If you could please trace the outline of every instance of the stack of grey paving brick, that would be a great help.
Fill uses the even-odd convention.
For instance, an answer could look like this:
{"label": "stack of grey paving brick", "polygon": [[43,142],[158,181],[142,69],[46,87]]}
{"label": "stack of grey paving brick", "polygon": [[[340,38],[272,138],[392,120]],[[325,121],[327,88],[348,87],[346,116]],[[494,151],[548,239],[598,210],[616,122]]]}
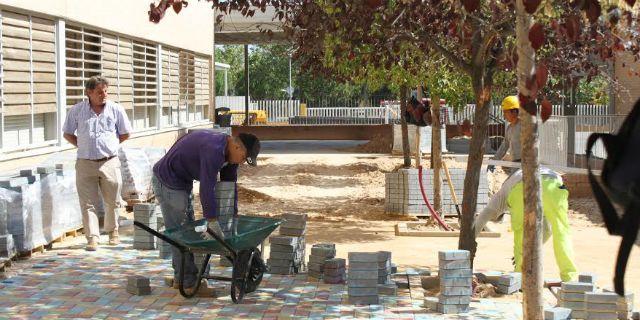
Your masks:
{"label": "stack of grey paving brick", "polygon": [[[160,239],[157,239],[157,244],[159,251],[159,258],[162,259],[171,259],[172,257],[171,247],[172,247],[170,244]],[[164,220],[163,215],[158,212],[157,214],[156,212],[157,218],[157,230],[162,233],[165,229]]]}
{"label": "stack of grey paving brick", "polygon": [[299,272],[304,268],[305,260],[305,241],[307,214],[293,214],[287,213],[282,215],[283,221],[279,228],[279,232],[280,236],[273,236],[269,238],[271,243],[270,252],[270,257],[267,262],[271,273],[288,275]]}
{"label": "stack of grey paving brick", "polygon": [[[603,320],[617,320],[619,315],[618,311],[619,309],[618,302],[620,298],[616,293],[606,292],[586,292],[584,306],[585,307],[586,319]],[[626,317],[622,319],[629,319]]]}
{"label": "stack of grey paving brick", "polygon": [[[401,169],[395,172],[385,174],[385,211],[389,213],[405,215],[428,216],[429,212],[421,193],[417,169]],[[463,192],[464,177],[466,172],[464,168],[450,168],[451,181],[459,200]],[[480,184],[478,190],[478,210],[481,210],[488,202],[488,184],[486,172],[482,170],[480,178]],[[443,186],[447,182],[443,182],[442,193],[442,206],[443,212],[453,214],[455,213],[455,205],[449,188]],[[423,169],[423,174],[422,179],[424,190],[426,195],[433,195],[433,173],[432,169]]]}
{"label": "stack of grey paving brick", "polygon": [[286,236],[272,236],[269,238],[270,244],[270,256],[266,263],[269,267],[269,272],[273,274],[279,274],[288,275],[293,274],[299,271],[303,257],[305,244],[304,241],[304,237]]}
{"label": "stack of grey paving brick", "polygon": [[[55,164],[55,184],[48,189],[51,193],[45,197],[52,199],[51,202],[54,203],[53,208],[54,225],[58,228],[62,229],[63,232],[74,231],[82,227],[82,215],[78,201],[78,195],[76,185],[76,176],[73,167],[62,165],[64,164]],[[101,210],[98,205],[97,211]]]}
{"label": "stack of grey paving brick", "polygon": [[347,279],[346,274],[346,260],[339,258],[334,258],[325,261],[323,271],[323,277],[324,283],[331,284],[344,284]]}
{"label": "stack of grey paving brick", "polygon": [[47,243],[43,233],[41,184],[34,179],[32,183],[29,183],[30,179],[26,177],[12,177],[0,179],[0,201],[5,203],[7,210],[7,223],[9,234],[12,234],[15,247],[18,252],[25,252]]}
{"label": "stack of grey paving brick", "polygon": [[135,275],[137,276],[127,276],[127,284],[126,291],[133,295],[150,295],[151,291],[149,278],[141,276]]}
{"label": "stack of grey paving brick", "polygon": [[472,271],[470,267],[470,256],[469,251],[464,250],[439,251],[439,277],[440,293],[438,297],[437,311],[444,314],[451,314],[464,313],[468,312],[472,293]]}
{"label": "stack of grey paving brick", "polygon": [[287,213],[282,216],[284,222],[280,226],[279,231],[280,235],[300,237],[304,237],[306,233],[307,214],[291,214]]}
{"label": "stack of grey paving brick", "polygon": [[634,302],[634,294],[632,293],[626,293],[625,296],[621,296],[618,298],[617,305],[618,319],[625,319],[625,320],[630,318],[633,316]]}
{"label": "stack of grey paving brick", "polygon": [[218,221],[225,236],[226,237],[231,237],[234,226],[234,219],[236,203],[236,183],[234,182],[221,181],[216,184],[215,191],[215,195],[218,211],[219,209]]}
{"label": "stack of grey paving brick", "polygon": [[497,283],[497,291],[498,293],[510,295],[520,291],[522,286],[522,278],[521,273],[517,272],[512,273],[504,274],[499,277]]}
{"label": "stack of grey paving brick", "polygon": [[378,252],[349,252],[348,257],[348,282],[347,280],[349,304],[361,304],[366,305],[375,304],[379,304],[378,283]]}
{"label": "stack of grey paving brick", "polygon": [[549,307],[544,309],[544,320],[569,320],[572,310],[567,308],[559,307]]}
{"label": "stack of grey paving brick", "polygon": [[8,226],[7,207],[7,203],[0,201],[0,258],[12,258],[16,253],[14,244],[13,235],[9,233]]}
{"label": "stack of grey paving brick", "polygon": [[[156,203],[141,203],[134,205],[134,220],[142,223],[146,225],[150,228],[156,230],[158,229],[156,213]],[[156,250],[156,237],[150,233],[136,226],[135,225],[134,230],[133,248],[144,250]]]}
{"label": "stack of grey paving brick", "polygon": [[391,259],[392,255],[390,251],[378,251],[378,291],[380,295],[397,295],[397,285],[391,281],[392,270],[392,266]]}
{"label": "stack of grey paving brick", "polygon": [[586,319],[586,308],[585,303],[586,293],[593,293],[595,289],[595,285],[593,283],[581,282],[563,282],[559,291],[558,307],[561,307],[571,309],[571,318],[576,319]]}
{"label": "stack of grey paving brick", "polygon": [[324,268],[326,261],[335,257],[336,253],[335,244],[327,243],[323,243],[319,244],[314,244],[311,249],[311,253],[309,257],[308,268],[308,276],[318,279],[322,279],[323,277]]}

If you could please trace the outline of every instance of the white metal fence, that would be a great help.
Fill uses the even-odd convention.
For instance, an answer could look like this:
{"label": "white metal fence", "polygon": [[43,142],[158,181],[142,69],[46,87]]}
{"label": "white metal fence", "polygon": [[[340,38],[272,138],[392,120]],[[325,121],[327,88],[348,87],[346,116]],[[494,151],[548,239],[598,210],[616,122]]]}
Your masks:
{"label": "white metal fence", "polygon": [[[541,125],[539,130],[540,152],[540,158],[542,163],[550,165],[569,167],[586,167],[586,148],[588,137],[593,133],[615,133],[620,127],[626,115],[572,115],[570,116],[553,116],[545,123]],[[592,151],[593,155],[596,159],[591,165],[597,168],[600,164],[597,159],[605,159],[607,155],[604,147],[600,141],[594,145]]]}
{"label": "white metal fence", "polygon": [[[569,111],[570,114],[577,115],[589,115],[594,116],[611,114],[609,105],[577,105],[574,107],[569,107],[565,108],[561,105],[552,105],[552,115],[565,115],[565,110]],[[473,123],[474,118],[475,106],[474,104],[469,104],[462,109],[453,114],[453,123],[462,123],[466,118]],[[490,105],[490,119],[494,122],[498,122],[495,120],[504,121],[500,105]]]}

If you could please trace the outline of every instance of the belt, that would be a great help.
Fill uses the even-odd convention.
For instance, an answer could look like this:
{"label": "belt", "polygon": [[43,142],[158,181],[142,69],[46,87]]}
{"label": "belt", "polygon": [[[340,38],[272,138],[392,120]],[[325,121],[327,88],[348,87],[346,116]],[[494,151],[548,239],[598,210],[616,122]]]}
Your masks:
{"label": "belt", "polygon": [[95,162],[100,162],[109,160],[115,157],[116,156],[108,156],[110,157],[106,157],[98,159],[85,159],[87,160]]}

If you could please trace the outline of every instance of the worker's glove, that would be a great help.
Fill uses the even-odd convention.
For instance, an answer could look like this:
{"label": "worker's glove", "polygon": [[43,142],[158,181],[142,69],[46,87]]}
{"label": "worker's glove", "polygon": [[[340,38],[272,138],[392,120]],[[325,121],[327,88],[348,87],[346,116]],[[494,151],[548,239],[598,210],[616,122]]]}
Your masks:
{"label": "worker's glove", "polygon": [[202,238],[206,240],[211,240],[215,239],[208,231],[212,232],[217,235],[221,238],[225,238],[222,230],[217,220],[213,219],[212,220],[208,220],[206,225],[202,225],[195,227],[195,231],[200,233]]}
{"label": "worker's glove", "polygon": [[491,172],[492,174],[495,170],[495,166],[493,165],[488,165],[487,167],[487,171]]}

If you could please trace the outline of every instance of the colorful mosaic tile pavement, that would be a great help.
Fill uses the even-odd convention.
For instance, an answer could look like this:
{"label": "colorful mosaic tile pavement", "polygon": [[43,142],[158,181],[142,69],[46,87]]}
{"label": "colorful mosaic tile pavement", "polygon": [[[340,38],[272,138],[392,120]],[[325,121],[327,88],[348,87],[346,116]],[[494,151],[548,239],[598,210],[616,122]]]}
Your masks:
{"label": "colorful mosaic tile pavement", "polygon": [[[88,318],[111,319],[191,319],[195,318],[220,319],[248,318],[253,319],[332,319],[336,318],[357,319],[365,318],[386,319],[521,319],[521,308],[519,303],[482,299],[472,302],[470,313],[461,315],[444,315],[431,312],[423,307],[423,290],[415,285],[415,279],[410,279],[411,289],[400,289],[397,296],[381,296],[381,305],[357,306],[347,304],[346,285],[330,285],[315,281],[309,281],[305,275],[287,276],[265,274],[262,284],[257,291],[246,296],[242,304],[232,304],[227,284],[210,282],[218,294],[218,298],[202,298],[184,299],[177,291],[164,285],[164,277],[171,274],[170,260],[157,259],[158,251],[140,251],[131,249],[131,239],[124,237],[122,245],[114,247],[103,246],[96,252],[83,251],[82,241],[78,240],[74,244],[62,243],[53,249],[16,264],[13,276],[0,282],[0,319],[29,319]],[[147,296],[135,296],[126,292],[126,277],[130,275],[142,275],[151,277],[152,294]],[[229,272],[222,268],[215,268],[213,273]]]}

